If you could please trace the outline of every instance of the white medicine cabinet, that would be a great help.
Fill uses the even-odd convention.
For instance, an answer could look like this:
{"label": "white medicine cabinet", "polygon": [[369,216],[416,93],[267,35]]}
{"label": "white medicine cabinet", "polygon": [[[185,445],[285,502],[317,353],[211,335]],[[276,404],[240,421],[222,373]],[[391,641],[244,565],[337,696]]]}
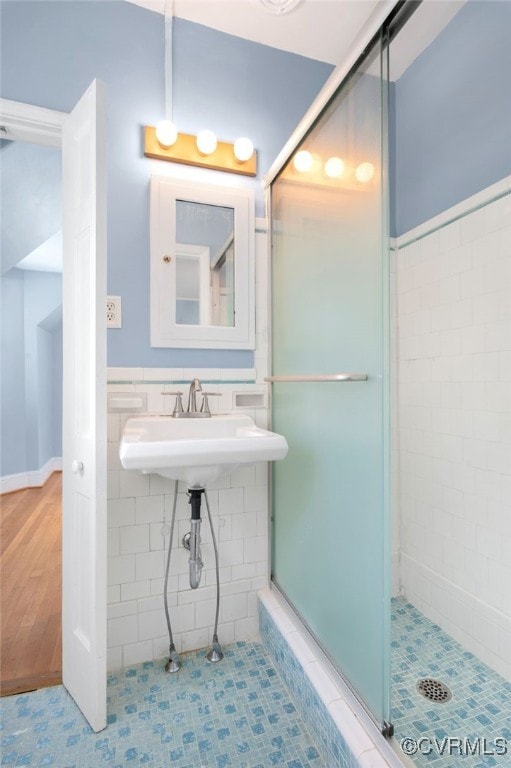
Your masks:
{"label": "white medicine cabinet", "polygon": [[255,267],[254,258],[255,236],[254,199],[250,190],[201,184],[167,177],[153,176],[151,180],[150,199],[151,277],[151,347],[168,347],[255,349]]}

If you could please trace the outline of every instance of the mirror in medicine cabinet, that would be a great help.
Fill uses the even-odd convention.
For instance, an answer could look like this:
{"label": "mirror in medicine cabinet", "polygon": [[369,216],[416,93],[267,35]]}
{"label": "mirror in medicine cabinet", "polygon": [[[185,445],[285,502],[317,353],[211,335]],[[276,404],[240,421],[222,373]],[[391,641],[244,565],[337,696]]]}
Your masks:
{"label": "mirror in medicine cabinet", "polygon": [[163,177],[153,177],[151,183],[151,346],[254,349],[254,203],[251,191],[191,183]]}

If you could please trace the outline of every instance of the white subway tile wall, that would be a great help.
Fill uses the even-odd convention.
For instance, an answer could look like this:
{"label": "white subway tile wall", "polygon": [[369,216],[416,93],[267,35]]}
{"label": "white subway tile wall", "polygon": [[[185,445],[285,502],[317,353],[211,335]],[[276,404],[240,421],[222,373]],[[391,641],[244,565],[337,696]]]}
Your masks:
{"label": "white subway tile wall", "polygon": [[394,479],[399,498],[395,505],[394,565],[400,568],[400,589],[415,606],[502,675],[511,679],[511,195],[505,196],[396,251],[396,287],[397,337],[394,360],[399,374],[394,394],[399,429],[394,445]]}
{"label": "white subway tile wall", "polygon": [[[163,582],[175,483],[155,475],[143,475],[117,468],[120,432],[128,414],[110,414],[109,419],[109,453],[111,465],[108,507],[108,582],[109,588],[108,627],[109,669],[161,657],[169,649],[163,605]],[[268,560],[268,502],[267,463],[236,471],[213,484],[207,492],[219,549],[221,596],[219,635],[222,642],[253,639],[258,633],[256,592],[267,584]],[[215,567],[213,547],[206,513],[202,525],[202,555],[204,563],[201,586],[191,591],[188,580],[188,551],[182,546],[182,537],[189,529],[190,508],[185,486],[180,483],[168,595],[173,629],[177,650],[190,650],[206,646],[211,640],[215,608]],[[223,395],[212,406],[220,413],[224,401],[230,403],[230,385],[218,385]],[[263,427],[267,425],[267,410],[244,411]]]}
{"label": "white subway tile wall", "polygon": [[[110,413],[108,417],[108,668],[113,669],[163,657],[167,654],[169,643],[163,603],[163,584],[175,482],[156,475],[143,475],[122,469],[119,460],[119,441],[125,420],[132,414]],[[221,598],[218,634],[221,643],[255,639],[259,632],[257,592],[268,583],[268,464],[262,463],[239,470],[209,486],[208,495],[219,551]],[[196,376],[208,382],[208,390],[219,392],[221,396],[210,400],[212,413],[232,412],[234,393],[262,393],[265,407],[235,411],[250,415],[259,427],[268,427],[268,385],[263,382],[268,373],[268,280],[266,234],[259,231],[256,235],[256,332],[255,369],[109,369],[109,380],[116,383],[109,384],[109,391],[138,391],[147,393],[147,412],[170,413],[174,399],[160,393],[177,389],[174,381],[188,381]],[[180,483],[168,592],[173,634],[178,652],[204,648],[211,642],[215,611],[215,560],[207,516],[204,511],[202,530],[202,556],[204,564],[200,588],[190,590],[188,571],[188,551],[182,546],[182,537],[189,529],[190,508],[185,486]]]}

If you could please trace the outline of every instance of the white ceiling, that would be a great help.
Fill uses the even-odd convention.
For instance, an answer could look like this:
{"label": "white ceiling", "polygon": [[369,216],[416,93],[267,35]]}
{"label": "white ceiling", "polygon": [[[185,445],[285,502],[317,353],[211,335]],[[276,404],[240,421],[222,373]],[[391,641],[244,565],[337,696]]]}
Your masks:
{"label": "white ceiling", "polygon": [[[378,5],[380,0],[304,0],[294,9],[288,13],[276,15],[267,10],[261,0],[173,0],[127,0],[162,14],[171,7],[175,16],[253,41],[336,65],[343,62],[354,39]],[[412,62],[430,43],[459,10],[466,0],[424,0],[406,26],[407,35],[398,35],[391,49],[391,79],[396,80]]]}
{"label": "white ceiling", "polygon": [[[174,0],[174,16],[204,25],[240,37],[287,51],[334,64],[342,60],[354,39],[380,0],[304,0],[293,10],[288,13],[276,15],[267,10],[260,0]],[[128,0],[137,4],[164,13],[165,0]]]}

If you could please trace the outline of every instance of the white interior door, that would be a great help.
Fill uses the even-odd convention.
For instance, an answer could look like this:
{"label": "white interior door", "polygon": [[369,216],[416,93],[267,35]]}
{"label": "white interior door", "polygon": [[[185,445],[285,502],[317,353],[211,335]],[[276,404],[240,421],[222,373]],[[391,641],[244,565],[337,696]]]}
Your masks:
{"label": "white interior door", "polygon": [[63,178],[63,324],[64,332],[63,443],[63,682],[94,730],[99,731],[106,726],[106,372],[106,110],[105,85],[95,80],[63,123],[62,138]]}

